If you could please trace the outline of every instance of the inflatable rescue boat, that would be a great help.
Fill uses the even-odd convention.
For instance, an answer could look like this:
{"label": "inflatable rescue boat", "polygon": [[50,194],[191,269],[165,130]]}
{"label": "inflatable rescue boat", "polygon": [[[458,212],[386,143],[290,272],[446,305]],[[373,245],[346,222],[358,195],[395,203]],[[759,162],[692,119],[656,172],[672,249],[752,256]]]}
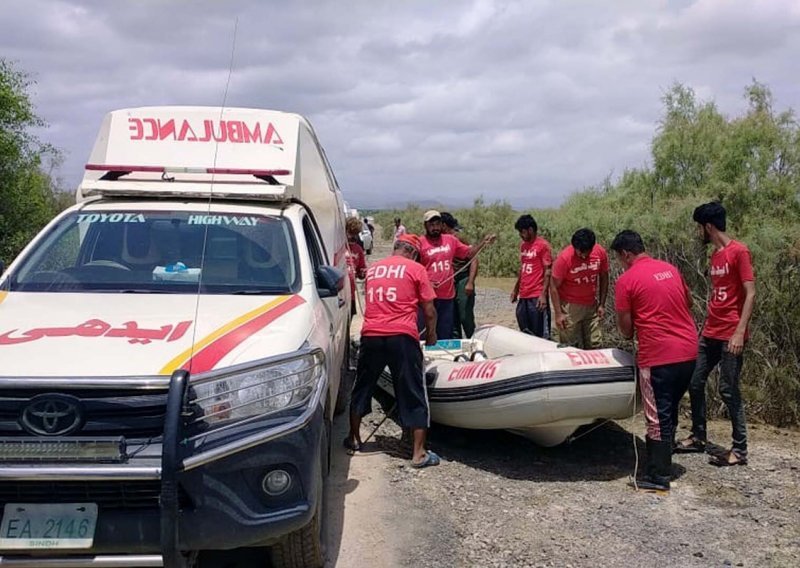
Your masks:
{"label": "inflatable rescue boat", "polygon": [[[498,325],[480,327],[471,339],[439,341],[437,345],[424,348],[426,378],[432,421],[451,426],[472,429],[506,429],[527,437],[539,445],[550,447],[565,442],[581,426],[605,419],[623,419],[633,415],[636,407],[634,360],[629,353],[616,349],[582,350],[570,347],[562,348],[556,343]],[[387,370],[378,384],[391,393],[391,381]]]}

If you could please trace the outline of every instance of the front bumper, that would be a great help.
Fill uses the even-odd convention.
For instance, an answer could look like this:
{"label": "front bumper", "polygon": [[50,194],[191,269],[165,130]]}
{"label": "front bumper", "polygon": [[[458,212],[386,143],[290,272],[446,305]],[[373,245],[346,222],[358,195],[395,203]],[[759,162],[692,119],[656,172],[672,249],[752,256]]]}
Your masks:
{"label": "front bumper", "polygon": [[[105,507],[100,501],[93,548],[74,552],[44,551],[5,554],[0,549],[0,565],[73,566],[115,566],[119,565],[182,566],[187,551],[216,550],[269,545],[310,522],[322,499],[321,478],[327,463],[327,436],[323,406],[328,377],[321,379],[309,404],[301,414],[288,421],[263,427],[250,426],[245,435],[231,434],[228,441],[204,448],[202,453],[189,453],[179,444],[187,378],[176,373],[171,380],[161,458],[139,459],[139,464],[40,466],[0,466],[0,494],[4,487],[51,486],[56,493],[62,485],[80,494],[80,486],[95,490],[101,485],[124,496]],[[262,480],[274,468],[288,472],[291,478],[290,486],[281,496],[271,496],[263,490]],[[120,505],[130,487],[134,487],[140,497],[150,490],[150,500]],[[49,502],[46,492],[39,502]],[[73,502],[92,502],[89,497]]]}

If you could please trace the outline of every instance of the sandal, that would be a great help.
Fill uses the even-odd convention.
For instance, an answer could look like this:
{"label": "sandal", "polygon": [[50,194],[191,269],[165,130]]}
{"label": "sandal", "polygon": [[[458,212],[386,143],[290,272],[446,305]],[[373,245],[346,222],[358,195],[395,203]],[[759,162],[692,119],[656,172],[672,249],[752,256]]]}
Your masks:
{"label": "sandal", "polygon": [[437,454],[431,451],[427,451],[425,458],[421,462],[417,463],[411,462],[411,466],[419,469],[431,466],[435,466],[439,465],[441,460]]}
{"label": "sandal", "polygon": [[673,450],[674,453],[706,453],[706,442],[702,440],[698,439],[693,436],[690,436],[675,443]]}
{"label": "sandal", "polygon": [[[747,465],[748,461],[746,456],[743,456],[734,450],[730,450],[720,454],[712,456],[709,460],[709,464],[719,467],[724,467],[742,465]],[[734,461],[730,460],[734,457]]]}
{"label": "sandal", "polygon": [[361,443],[357,441],[353,440],[348,436],[343,441],[343,445],[347,451],[348,455],[352,455],[361,450]]}

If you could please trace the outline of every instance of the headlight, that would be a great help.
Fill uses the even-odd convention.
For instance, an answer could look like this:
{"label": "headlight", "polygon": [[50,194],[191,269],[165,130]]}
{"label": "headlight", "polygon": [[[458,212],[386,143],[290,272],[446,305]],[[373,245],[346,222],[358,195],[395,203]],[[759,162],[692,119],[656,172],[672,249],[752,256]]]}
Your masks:
{"label": "headlight", "polygon": [[195,421],[214,425],[221,422],[238,421],[267,416],[281,411],[304,406],[309,402],[320,379],[324,374],[323,354],[319,351],[264,366],[254,366],[217,377],[203,378],[189,384],[194,394],[191,403],[203,412]]}

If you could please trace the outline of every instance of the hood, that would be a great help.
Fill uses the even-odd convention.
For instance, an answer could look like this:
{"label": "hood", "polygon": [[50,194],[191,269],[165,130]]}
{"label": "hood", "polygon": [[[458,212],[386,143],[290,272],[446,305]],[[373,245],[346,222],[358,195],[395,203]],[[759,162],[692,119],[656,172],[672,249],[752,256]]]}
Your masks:
{"label": "hood", "polygon": [[199,297],[191,295],[151,294],[130,295],[112,294],[11,292],[0,296],[0,377],[140,376],[169,375],[176,369],[184,368],[195,374],[257,359],[294,351],[308,338],[313,320],[310,305],[299,295],[255,296],[204,295]]}

